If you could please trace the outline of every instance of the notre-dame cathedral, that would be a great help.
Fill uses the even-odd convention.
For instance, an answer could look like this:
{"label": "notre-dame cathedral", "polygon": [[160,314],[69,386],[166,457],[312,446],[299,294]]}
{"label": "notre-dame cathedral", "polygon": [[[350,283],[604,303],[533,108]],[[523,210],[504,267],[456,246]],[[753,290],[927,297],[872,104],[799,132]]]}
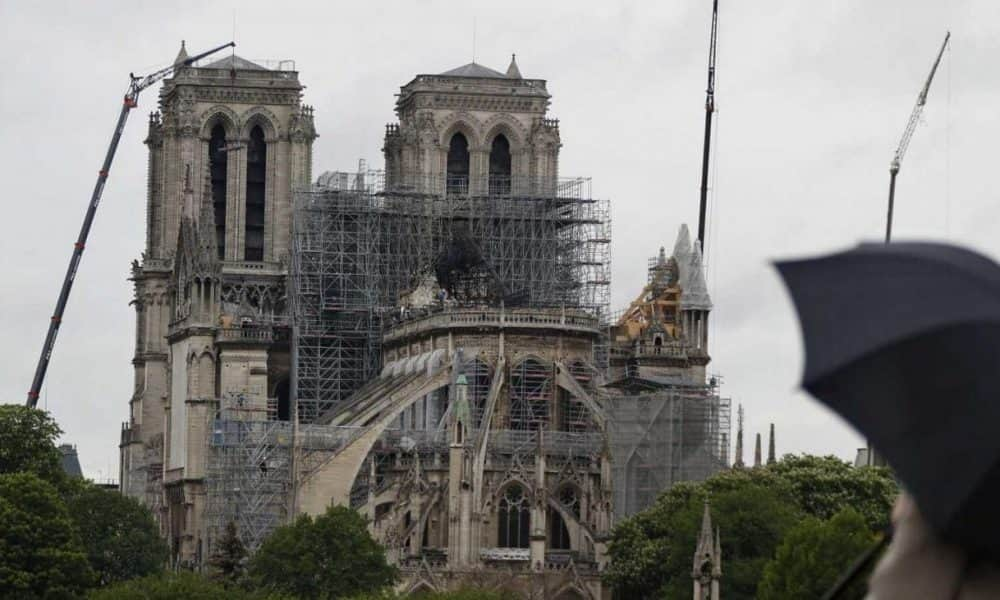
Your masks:
{"label": "notre-dame cathedral", "polygon": [[673,481],[702,478],[727,465],[728,405],[706,379],[709,302],[699,252],[683,229],[673,252],[650,259],[648,285],[623,314],[610,313],[609,203],[591,198],[588,179],[559,177],[560,124],[549,115],[547,81],[523,77],[514,58],[504,73],[473,63],[438,74],[419,74],[401,88],[396,101],[397,122],[385,127],[384,170],[313,175],[314,114],[292,63],[260,64],[234,56],[177,69],[160,91],[159,110],[150,115],[146,249],[132,267],[136,316],[135,386],[121,440],[122,489],[154,509],[177,568],[201,568],[229,521],[253,551],[272,529],[299,514],[319,514],[335,503],[354,507],[370,520],[370,530],[403,574],[402,591],[451,589],[463,585],[509,588],[529,598],[609,598],[600,576],[607,563],[607,540],[616,519],[639,510]]}

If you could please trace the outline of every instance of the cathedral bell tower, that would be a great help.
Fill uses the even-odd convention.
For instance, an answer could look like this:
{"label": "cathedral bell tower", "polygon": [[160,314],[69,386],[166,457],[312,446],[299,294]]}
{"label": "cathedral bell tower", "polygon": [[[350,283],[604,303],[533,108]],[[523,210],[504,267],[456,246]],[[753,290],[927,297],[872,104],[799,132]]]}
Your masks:
{"label": "cathedral bell tower", "polygon": [[[287,394],[288,352],[280,327],[287,322],[284,303],[292,219],[292,190],[310,182],[312,143],[316,136],[311,108],[300,103],[303,89],[292,62],[252,62],[233,55],[219,60],[178,67],[159,92],[159,111],[151,114],[146,144],[149,150],[145,252],[132,265],[136,314],[135,386],[121,442],[121,484],[123,492],[144,501],[156,511],[172,548],[172,560],[177,564],[198,562],[202,557],[204,494],[201,483],[204,476],[210,421],[224,406],[224,398],[241,397],[241,406],[258,409],[261,415],[290,417]],[[188,57],[183,43],[176,64]],[[279,406],[283,388],[285,407]]]}
{"label": "cathedral bell tower", "polygon": [[439,74],[421,74],[402,87],[396,105],[398,124],[387,125],[384,147],[387,183],[390,188],[420,189],[432,193],[505,196],[521,194],[554,193],[557,177],[560,142],[558,121],[547,116],[550,97],[544,80],[524,78],[513,56],[505,74],[474,62]]}

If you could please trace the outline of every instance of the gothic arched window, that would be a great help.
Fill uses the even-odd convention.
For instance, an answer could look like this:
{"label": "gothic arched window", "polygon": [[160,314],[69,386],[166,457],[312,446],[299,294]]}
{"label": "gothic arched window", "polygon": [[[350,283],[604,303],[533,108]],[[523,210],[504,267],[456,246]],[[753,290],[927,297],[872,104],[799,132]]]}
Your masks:
{"label": "gothic arched window", "polygon": [[505,195],[510,194],[511,184],[511,157],[509,140],[502,134],[498,134],[493,140],[490,153],[489,164],[489,182],[490,194]]}
{"label": "gothic arched window", "polygon": [[517,484],[512,484],[506,488],[498,504],[498,547],[517,548],[529,548],[530,521],[530,508],[528,500],[522,487]]}
{"label": "gothic arched window", "polygon": [[244,259],[248,261],[263,261],[264,255],[265,204],[267,150],[264,133],[261,127],[257,125],[251,131],[248,143],[247,154],[246,195],[245,234],[245,248]]}
{"label": "gothic arched window", "polygon": [[468,187],[470,168],[468,141],[464,134],[455,132],[450,141],[447,162],[447,192],[452,193],[467,193]]}
{"label": "gothic arched window", "polygon": [[211,131],[209,145],[209,160],[212,201],[214,213],[218,258],[225,259],[226,225],[227,169],[226,133],[222,124],[216,124]]}
{"label": "gothic arched window", "polygon": [[[548,545],[550,549],[559,550],[572,550],[570,535],[564,519],[559,511],[550,506],[547,519],[549,528]],[[576,489],[570,485],[566,485],[560,489],[557,498],[559,503],[578,520],[580,515],[580,502]]]}

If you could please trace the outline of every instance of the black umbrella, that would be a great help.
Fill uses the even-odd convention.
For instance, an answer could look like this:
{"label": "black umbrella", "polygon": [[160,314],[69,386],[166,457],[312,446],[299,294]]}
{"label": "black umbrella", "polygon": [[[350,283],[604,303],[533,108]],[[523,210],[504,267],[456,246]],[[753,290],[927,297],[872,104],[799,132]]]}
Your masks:
{"label": "black umbrella", "polygon": [[803,387],[854,425],[888,461],[938,535],[973,552],[1000,557],[1000,266],[983,256],[955,246],[927,243],[864,244],[849,251],[811,259],[779,262],[777,266],[793,298],[802,325],[806,355]]}

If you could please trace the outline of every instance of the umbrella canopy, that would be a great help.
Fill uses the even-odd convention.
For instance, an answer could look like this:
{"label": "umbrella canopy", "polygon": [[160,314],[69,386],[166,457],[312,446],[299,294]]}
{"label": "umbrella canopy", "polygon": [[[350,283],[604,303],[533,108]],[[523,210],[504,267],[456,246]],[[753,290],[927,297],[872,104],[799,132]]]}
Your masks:
{"label": "umbrella canopy", "polygon": [[803,387],[854,425],[883,454],[916,501],[926,519],[942,537],[973,551],[1000,556],[1000,265],[976,253],[951,245],[924,243],[865,244],[848,251],[810,259],[779,262],[777,266],[793,298],[803,330],[806,358]]}

